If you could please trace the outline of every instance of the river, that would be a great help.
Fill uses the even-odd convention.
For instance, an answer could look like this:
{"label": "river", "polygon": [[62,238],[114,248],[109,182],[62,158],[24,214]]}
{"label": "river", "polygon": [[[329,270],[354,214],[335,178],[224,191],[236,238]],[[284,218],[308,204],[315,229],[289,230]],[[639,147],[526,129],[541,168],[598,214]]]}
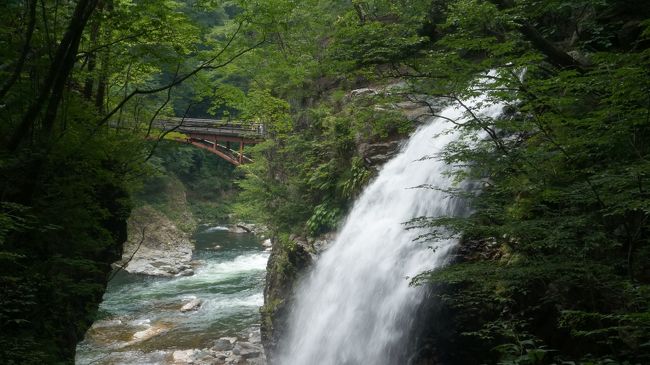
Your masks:
{"label": "river", "polygon": [[[201,226],[193,237],[196,243],[194,254],[195,274],[191,276],[170,278],[164,278],[130,274],[122,270],[110,281],[99,310],[99,318],[87,333],[85,339],[78,346],[76,363],[81,365],[90,364],[108,365],[127,364],[173,364],[173,351],[210,348],[216,339],[223,337],[235,337],[246,339],[258,330],[260,321],[259,308],[263,303],[263,290],[266,265],[268,254],[254,235],[229,232],[226,227],[211,227]],[[182,306],[196,299],[201,300],[201,306],[196,310],[181,312]]]}

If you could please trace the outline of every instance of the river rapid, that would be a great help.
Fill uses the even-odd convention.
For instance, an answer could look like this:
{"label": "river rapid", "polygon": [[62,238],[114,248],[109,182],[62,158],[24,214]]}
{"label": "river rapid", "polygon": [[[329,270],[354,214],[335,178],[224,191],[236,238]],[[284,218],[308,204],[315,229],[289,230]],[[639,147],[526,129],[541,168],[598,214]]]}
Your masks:
{"label": "river rapid", "polygon": [[[120,364],[171,364],[178,363],[179,350],[206,349],[212,347],[215,340],[225,337],[232,337],[253,342],[258,335],[260,319],[259,308],[263,303],[263,290],[266,265],[268,257],[258,238],[251,234],[229,232],[227,228],[218,226],[210,227],[202,226],[193,237],[196,243],[194,254],[195,274],[191,276],[165,278],[131,274],[121,271],[110,281],[99,310],[99,318],[88,331],[83,342],[78,345],[76,363],[80,365],[93,364],[115,365]],[[200,308],[183,312],[181,308],[189,302],[200,302]]]}

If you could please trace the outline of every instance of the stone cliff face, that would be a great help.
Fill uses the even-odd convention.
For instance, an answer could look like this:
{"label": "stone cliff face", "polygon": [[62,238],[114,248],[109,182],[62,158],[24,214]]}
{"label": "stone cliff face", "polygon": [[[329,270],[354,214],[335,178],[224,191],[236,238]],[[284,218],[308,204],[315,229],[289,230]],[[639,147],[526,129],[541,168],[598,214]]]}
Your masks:
{"label": "stone cliff face", "polygon": [[293,236],[286,241],[276,238],[272,239],[272,249],[267,265],[266,281],[264,291],[264,305],[260,310],[262,318],[261,327],[262,343],[270,363],[272,363],[282,336],[286,329],[289,311],[294,295],[294,290],[302,274],[306,272],[312,262],[312,257],[313,247],[304,240]]}
{"label": "stone cliff face", "polygon": [[190,209],[186,194],[186,189],[183,183],[171,174],[152,196],[141,197],[146,201],[153,201],[147,203],[139,202],[139,206],[133,210],[128,221],[128,239],[124,245],[124,251],[121,258],[112,267],[123,269],[131,273],[156,276],[185,276],[194,274],[191,262],[194,245],[190,238],[191,234],[197,226],[196,220]]}
{"label": "stone cliff face", "polygon": [[162,213],[150,206],[143,206],[134,210],[128,222],[128,239],[124,246],[124,251],[121,259],[113,265],[117,268],[122,268],[131,273],[158,276],[175,276],[180,275],[185,276],[194,274],[190,263],[194,246],[191,241],[188,233],[178,228],[176,224]]}

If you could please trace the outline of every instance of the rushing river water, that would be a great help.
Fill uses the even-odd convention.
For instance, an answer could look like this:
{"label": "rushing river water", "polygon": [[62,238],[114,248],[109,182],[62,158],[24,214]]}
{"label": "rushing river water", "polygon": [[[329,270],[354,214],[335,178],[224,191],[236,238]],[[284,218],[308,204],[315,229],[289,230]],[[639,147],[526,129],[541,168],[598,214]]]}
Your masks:
{"label": "rushing river water", "polygon": [[[226,336],[247,337],[251,329],[259,325],[259,308],[263,303],[263,288],[265,271],[268,254],[254,235],[231,233],[221,227],[201,227],[194,237],[196,244],[194,259],[197,265],[193,276],[170,278],[152,277],[119,272],[109,284],[100,307],[100,318],[88,332],[85,339],[78,347],[76,364],[166,364],[172,350],[209,348],[215,339]],[[180,307],[194,299],[202,300],[201,307],[195,311],[181,312]]]}

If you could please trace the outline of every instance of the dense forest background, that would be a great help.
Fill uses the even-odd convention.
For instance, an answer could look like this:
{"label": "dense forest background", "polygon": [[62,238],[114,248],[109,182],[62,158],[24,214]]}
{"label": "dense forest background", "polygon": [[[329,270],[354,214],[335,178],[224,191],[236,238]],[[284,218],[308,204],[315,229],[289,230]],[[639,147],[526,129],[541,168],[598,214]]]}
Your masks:
{"label": "dense forest background", "polygon": [[[156,169],[149,162],[163,135],[150,124],[161,116],[200,116],[235,117],[267,124],[267,140],[248,151],[256,162],[241,167],[239,203],[233,207],[238,217],[267,223],[281,242],[276,271],[285,277],[296,276],[295,255],[300,248],[288,238],[292,235],[312,237],[334,230],[358,192],[371,179],[375,168],[364,157],[362,144],[399,139],[418,126],[399,113],[398,103],[407,100],[426,106],[433,117],[440,103],[458,103],[479,93],[488,95],[487,103],[506,103],[506,114],[494,120],[479,118],[470,107],[462,120],[451,121],[466,136],[449,147],[443,158],[458,166],[457,181],[468,178],[481,182],[480,192],[451,191],[467,199],[475,211],[468,218],[417,219],[408,224],[431,228],[422,245],[449,233],[462,238],[455,266],[414,278],[414,284],[431,286],[439,299],[438,316],[431,316],[429,337],[422,339],[422,357],[442,363],[571,364],[641,364],[650,362],[650,246],[648,241],[650,98],[650,2],[617,0],[378,0],[322,1],[261,0],[245,1],[177,0],[11,0],[0,4],[0,262],[0,358],[6,363],[70,363],[75,345],[93,319],[112,262],[119,258],[133,195]],[[350,90],[370,87],[375,91],[358,98],[350,98]],[[268,303],[264,310],[272,314],[280,303]],[[476,131],[488,136],[477,141]]]}

